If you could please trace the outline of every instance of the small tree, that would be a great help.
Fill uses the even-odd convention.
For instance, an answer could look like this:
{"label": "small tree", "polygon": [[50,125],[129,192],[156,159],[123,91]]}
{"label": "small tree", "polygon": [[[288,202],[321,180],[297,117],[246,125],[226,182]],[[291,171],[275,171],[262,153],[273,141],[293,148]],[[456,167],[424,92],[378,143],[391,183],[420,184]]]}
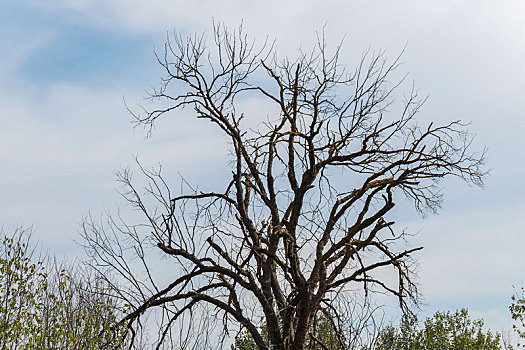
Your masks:
{"label": "small tree", "polygon": [[[512,302],[509,308],[511,313],[511,317],[515,322],[512,327],[517,334],[520,339],[525,339],[525,287],[520,287],[522,288],[511,297]],[[520,341],[517,344],[518,348],[520,345]]]}
{"label": "small tree", "polygon": [[72,273],[73,269],[66,270],[58,267],[56,263],[33,257],[34,248],[31,242],[31,236],[29,230],[19,229],[13,236],[3,236],[0,245],[0,350],[39,349],[122,349],[122,327],[116,323],[117,312],[111,298],[107,296],[107,287],[102,280],[90,278],[84,274]]}
{"label": "small tree", "polygon": [[[144,214],[144,221],[135,224],[120,218],[110,218],[108,227],[90,219],[85,224],[85,238],[95,264],[118,273],[129,283],[129,289],[120,291],[120,296],[135,309],[123,319],[132,330],[140,325],[142,316],[150,309],[162,311],[157,347],[190,347],[188,337],[193,337],[199,348],[211,347],[208,337],[212,328],[219,345],[239,327],[248,331],[259,349],[303,349],[319,311],[325,308],[333,321],[340,324],[342,302],[350,291],[383,292],[396,297],[404,311],[419,297],[412,273],[412,254],[422,248],[406,248],[404,231],[396,230],[390,215],[397,201],[404,197],[409,198],[420,212],[437,210],[441,202],[440,180],[453,175],[480,186],[486,173],[483,167],[484,153],[471,152],[472,137],[458,121],[442,125],[417,123],[416,116],[424,102],[413,89],[397,106],[393,101],[398,84],[388,80],[398,66],[398,60],[388,63],[381,54],[365,54],[354,71],[340,62],[339,47],[330,55],[323,37],[311,52],[301,52],[297,58],[278,57],[272,46],[257,47],[241,30],[232,32],[215,24],[211,49],[207,47],[206,36],[175,37],[166,43],[164,52],[157,59],[166,72],[161,88],[150,93],[151,100],[164,103],[137,116],[137,122],[152,129],[157,119],[184,108],[192,110],[196,118],[212,123],[229,141],[231,166],[223,188],[201,191],[189,186],[182,186],[182,193],[176,195],[158,170],[141,169],[149,182],[144,192],[133,184],[129,170],[119,173],[126,199]],[[167,258],[159,268],[152,267],[159,254]],[[262,317],[266,328],[268,343],[258,326]],[[257,107],[245,108],[247,100],[257,100]],[[201,169],[215,176],[215,171],[203,163]],[[380,270],[392,272],[392,278],[383,279]],[[133,262],[139,262],[142,270],[135,270]],[[171,281],[166,281],[166,271],[170,271]]]}
{"label": "small tree", "polygon": [[426,319],[422,328],[418,328],[417,318],[413,316],[409,316],[404,318],[399,328],[389,327],[382,331],[376,344],[375,350],[497,350],[501,349],[500,343],[501,335],[490,331],[483,331],[483,320],[471,320],[466,309],[463,309],[454,313],[437,312],[431,317]]}

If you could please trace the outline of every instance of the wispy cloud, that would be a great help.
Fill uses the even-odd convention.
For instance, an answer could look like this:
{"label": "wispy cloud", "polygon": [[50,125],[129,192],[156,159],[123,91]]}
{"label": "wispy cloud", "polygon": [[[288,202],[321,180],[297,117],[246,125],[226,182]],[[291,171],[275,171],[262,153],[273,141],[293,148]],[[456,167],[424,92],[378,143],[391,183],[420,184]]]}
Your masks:
{"label": "wispy cloud", "polygon": [[[154,61],[153,48],[161,46],[167,32],[175,28],[182,33],[209,29],[212,17],[235,27],[243,20],[247,31],[260,41],[276,38],[278,50],[294,56],[298,48],[309,49],[324,26],[329,43],[335,47],[346,33],[342,60],[352,65],[369,46],[373,49],[387,49],[387,56],[393,59],[408,42],[400,73],[411,72],[405,82],[415,80],[423,95],[431,93],[421,115],[422,120],[450,121],[459,118],[473,122],[470,128],[478,134],[479,143],[490,147],[488,165],[494,168],[485,191],[473,190],[453,181],[447,183],[445,208],[441,216],[406,223],[413,231],[422,230],[416,241],[427,247],[420,255],[422,284],[430,305],[450,305],[465,303],[471,298],[474,311],[495,319],[503,319],[512,284],[524,283],[521,272],[525,263],[521,249],[524,245],[525,186],[519,179],[525,168],[523,160],[525,121],[522,101],[525,54],[523,16],[525,3],[515,0],[495,2],[481,1],[472,6],[472,1],[441,2],[329,1],[234,1],[42,0],[0,4],[0,51],[0,163],[2,167],[0,178],[0,223],[11,225],[22,222],[35,224],[38,236],[70,252],[80,218],[90,210],[100,211],[116,202],[113,171],[132,162],[134,153],[148,166],[163,162],[175,183],[178,169],[196,183],[210,186],[224,179],[211,176],[228,167],[224,140],[209,126],[192,119],[190,110],[161,121],[152,138],[147,140],[141,130],[132,128],[122,101],[123,95],[133,108],[149,86],[156,85],[161,74]],[[242,108],[264,111],[259,100],[246,100]]]}

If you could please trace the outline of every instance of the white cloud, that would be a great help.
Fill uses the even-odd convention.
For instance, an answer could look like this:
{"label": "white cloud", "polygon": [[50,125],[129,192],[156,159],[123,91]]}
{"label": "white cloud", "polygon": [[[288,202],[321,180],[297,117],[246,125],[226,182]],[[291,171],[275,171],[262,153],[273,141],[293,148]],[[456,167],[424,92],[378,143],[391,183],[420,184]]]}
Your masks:
{"label": "white cloud", "polygon": [[[276,38],[280,52],[295,53],[298,47],[309,48],[315,40],[315,34],[326,22],[326,31],[330,44],[335,45],[347,33],[344,60],[352,64],[369,45],[376,49],[389,49],[388,56],[394,58],[408,40],[408,49],[402,60],[406,63],[402,71],[411,73],[409,80],[415,79],[416,85],[431,96],[426,113],[432,119],[450,120],[460,118],[474,122],[484,139],[501,140],[502,132],[513,133],[517,128],[509,128],[509,123],[518,123],[523,131],[524,125],[519,116],[522,86],[525,76],[525,71],[519,68],[525,59],[525,48],[522,38],[525,33],[521,15],[525,9],[525,3],[511,0],[497,2],[481,1],[474,6],[467,0],[445,4],[437,1],[424,2],[414,1],[399,2],[367,1],[262,1],[257,2],[235,1],[219,2],[207,0],[196,1],[164,0],[149,1],[127,0],[45,0],[39,5],[77,21],[119,33],[152,33],[162,40],[165,32],[175,28],[181,32],[209,29],[212,17],[235,27],[242,19],[248,33],[262,41],[265,37]],[[506,140],[516,139],[516,134]]]}
{"label": "white cloud", "polygon": [[[465,208],[455,213],[450,212],[408,226],[422,226],[421,232],[416,240],[425,247],[421,259],[421,269],[422,283],[427,297],[431,299],[445,299],[455,297],[461,298],[478,297],[484,295],[496,295],[510,291],[515,284],[525,283],[521,272],[525,263],[525,257],[521,248],[525,245],[525,219],[522,214],[525,210],[525,205],[515,207]],[[463,205],[470,205],[467,201]]]}
{"label": "white cloud", "polygon": [[[77,238],[76,232],[82,217],[90,210],[100,213],[104,207],[112,207],[118,198],[115,193],[115,172],[119,167],[133,164],[133,155],[137,154],[145,166],[154,166],[160,163],[165,164],[170,175],[179,170],[186,175],[199,174],[195,177],[202,181],[207,176],[199,169],[203,162],[212,166],[224,163],[224,149],[218,146],[224,143],[205,126],[186,119],[184,130],[173,120],[160,123],[154,138],[146,139],[142,130],[132,131],[131,117],[124,108],[121,96],[128,87],[114,86],[110,89],[95,89],[69,84],[50,85],[47,91],[39,91],[35,94],[8,92],[8,86],[0,86],[0,113],[3,127],[0,131],[0,162],[3,166],[0,181],[0,190],[2,194],[0,222],[10,228],[20,223],[35,224],[36,236],[41,237],[46,245],[54,245],[59,254],[67,252],[74,253],[72,240]],[[177,118],[185,118],[179,114]]]}
{"label": "white cloud", "polygon": [[[394,57],[409,40],[402,70],[411,72],[408,81],[415,79],[417,85],[432,96],[421,114],[425,119],[447,121],[459,118],[474,121],[472,128],[491,149],[488,164],[495,167],[486,192],[471,194],[452,185],[445,204],[458,212],[446,211],[440,216],[407,224],[411,230],[423,229],[417,240],[426,247],[420,255],[422,284],[427,301],[460,300],[494,298],[494,304],[505,305],[513,284],[524,284],[522,272],[525,261],[522,249],[525,245],[525,204],[519,196],[525,193],[520,177],[524,170],[523,158],[525,122],[522,104],[525,54],[523,16],[525,5],[522,1],[480,1],[473,6],[471,1],[442,2],[331,1],[237,1],[41,0],[38,6],[80,25],[130,35],[157,35],[161,41],[166,30],[194,31],[209,28],[212,16],[234,27],[243,18],[247,32],[260,39],[277,37],[279,49],[294,54],[299,46],[308,48],[315,40],[315,32],[325,24],[330,43],[335,45],[347,33],[343,59],[352,64],[367,47],[388,49],[387,57]],[[147,140],[140,130],[132,131],[122,100],[124,94],[130,103],[138,101],[145,87],[141,81],[128,87],[116,82],[107,88],[53,83],[41,90],[28,81],[18,81],[14,73],[36,50],[53,38],[53,31],[42,30],[40,35],[21,40],[3,41],[1,47],[10,46],[9,54],[0,57],[0,161],[3,165],[0,180],[0,224],[34,223],[43,240],[69,250],[81,217],[89,210],[100,211],[105,206],[111,207],[115,201],[113,172],[120,166],[130,164],[135,153],[149,166],[160,162],[168,165],[171,178],[178,169],[205,186],[212,186],[219,168],[226,166],[224,140],[215,133],[210,125],[180,114],[161,121],[153,137]],[[475,313],[491,319],[504,319],[507,309],[480,309]],[[246,109],[259,103],[250,100]],[[210,165],[201,170],[202,163]]]}

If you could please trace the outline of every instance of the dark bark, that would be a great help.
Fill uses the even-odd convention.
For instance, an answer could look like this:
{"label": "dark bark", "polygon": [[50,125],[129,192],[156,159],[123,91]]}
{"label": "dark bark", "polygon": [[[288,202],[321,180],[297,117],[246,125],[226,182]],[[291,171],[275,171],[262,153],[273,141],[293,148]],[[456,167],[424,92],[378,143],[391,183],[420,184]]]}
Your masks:
{"label": "dark bark", "polygon": [[[398,59],[388,64],[381,54],[366,53],[354,73],[339,62],[339,48],[330,56],[323,40],[311,53],[301,53],[297,59],[278,60],[271,45],[258,50],[240,31],[230,32],[218,24],[214,28],[214,47],[208,51],[203,37],[175,37],[166,44],[164,54],[157,59],[166,72],[162,87],[152,92],[150,99],[166,101],[169,106],[135,115],[137,122],[152,128],[157,119],[185,107],[194,108],[196,117],[213,122],[230,140],[233,178],[222,191],[184,193],[175,198],[159,173],[142,169],[150,182],[146,192],[160,204],[156,209],[147,206],[126,172],[120,176],[127,189],[124,196],[144,213],[147,221],[142,227],[111,222],[114,231],[106,232],[91,225],[84,235],[98,263],[115,268],[138,292],[121,294],[134,308],[124,320],[134,326],[148,309],[161,308],[171,318],[164,326],[167,332],[175,320],[188,314],[198,305],[209,305],[222,319],[224,335],[239,326],[249,332],[260,349],[303,349],[306,340],[320,341],[310,330],[314,319],[322,310],[336,321],[339,316],[337,303],[346,288],[361,286],[366,293],[381,290],[398,298],[403,310],[418,297],[411,269],[411,254],[421,248],[401,249],[397,241],[404,240],[404,232],[395,232],[393,222],[386,219],[398,198],[409,197],[419,211],[435,211],[441,203],[439,182],[443,177],[456,176],[480,186],[486,173],[483,167],[484,152],[470,152],[472,137],[458,121],[439,126],[420,126],[414,119],[423,102],[414,89],[398,111],[393,106],[394,93],[399,84],[391,84],[388,79],[398,67]],[[170,257],[178,273],[170,285],[158,288],[153,278],[140,281],[127,265],[122,246],[126,240],[131,242],[149,276],[150,272],[142,246],[154,241],[159,253]],[[244,121],[259,111],[239,111],[238,102],[245,97],[259,98],[279,110],[255,130],[244,125]],[[398,282],[392,286],[374,276],[377,270],[390,266]],[[261,331],[261,324],[265,325],[266,336]],[[344,339],[344,328],[338,335]]]}

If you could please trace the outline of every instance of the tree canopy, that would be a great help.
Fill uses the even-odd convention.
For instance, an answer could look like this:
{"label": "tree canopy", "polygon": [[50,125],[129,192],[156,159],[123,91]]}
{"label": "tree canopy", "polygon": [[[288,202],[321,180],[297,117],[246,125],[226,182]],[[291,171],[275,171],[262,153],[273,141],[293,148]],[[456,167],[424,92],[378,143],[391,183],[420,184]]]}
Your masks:
{"label": "tree canopy", "polygon": [[20,228],[12,235],[2,235],[0,245],[0,350],[69,349],[81,349],[90,350],[123,348],[123,327],[117,324],[118,311],[112,299],[107,296],[107,285],[100,279],[92,279],[78,271],[62,269],[56,262],[34,256],[36,247],[31,241],[30,230]]}
{"label": "tree canopy", "polygon": [[500,341],[502,336],[498,333],[483,330],[483,320],[472,320],[465,308],[454,313],[450,312],[436,312],[433,316],[426,319],[421,329],[418,326],[417,318],[413,316],[409,316],[404,318],[399,328],[389,327],[382,331],[375,346],[375,350],[497,350],[501,349]]}

